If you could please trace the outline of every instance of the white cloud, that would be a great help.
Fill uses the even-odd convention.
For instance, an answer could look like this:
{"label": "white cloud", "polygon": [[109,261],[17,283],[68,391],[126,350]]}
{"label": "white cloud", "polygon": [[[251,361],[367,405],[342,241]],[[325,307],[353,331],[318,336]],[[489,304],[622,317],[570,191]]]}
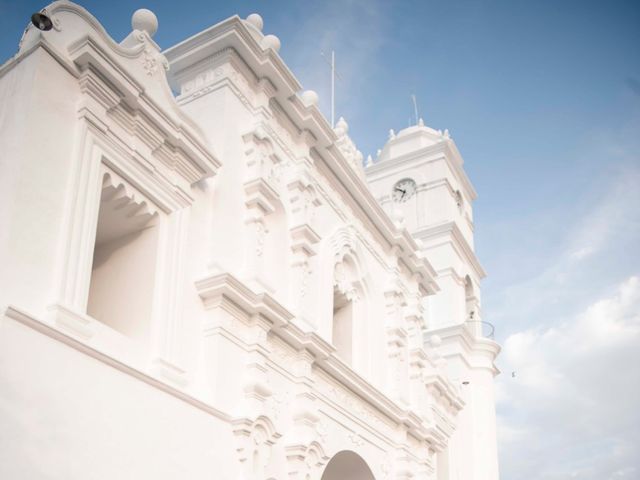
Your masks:
{"label": "white cloud", "polygon": [[569,257],[573,260],[582,260],[582,259],[587,257],[594,253],[595,253],[595,248],[592,246],[583,246],[585,247],[578,248],[578,249],[571,252],[570,251]]}
{"label": "white cloud", "polygon": [[640,171],[637,167],[624,170],[618,177],[599,205],[579,223],[573,233],[569,248],[569,256],[574,260],[581,260],[600,252],[609,245],[610,240],[617,235],[637,235],[640,228],[640,191],[638,187],[640,180]]}
{"label": "white cloud", "polygon": [[619,280],[624,275],[640,273],[640,261],[634,253],[640,241],[640,166],[632,165],[626,167],[613,177],[599,197],[592,199],[592,206],[584,208],[584,215],[574,220],[573,224],[559,226],[567,229],[566,240],[559,244],[557,249],[542,257],[538,251],[538,260],[541,266],[538,274],[523,281],[504,287],[484,316],[499,325],[500,329],[521,329],[526,325],[555,325],[565,316],[575,314],[575,307],[582,309],[593,296],[602,294],[602,286]]}
{"label": "white cloud", "polygon": [[[499,378],[497,388],[502,477],[509,480],[527,479],[531,480],[577,478],[584,480],[609,478],[634,479],[640,469],[640,458],[634,448],[640,444],[640,318],[640,278],[633,276],[624,281],[611,296],[596,301],[579,314],[556,327],[529,329],[510,335],[504,343],[501,365],[506,374]],[[510,374],[511,370],[517,372],[514,379]]]}

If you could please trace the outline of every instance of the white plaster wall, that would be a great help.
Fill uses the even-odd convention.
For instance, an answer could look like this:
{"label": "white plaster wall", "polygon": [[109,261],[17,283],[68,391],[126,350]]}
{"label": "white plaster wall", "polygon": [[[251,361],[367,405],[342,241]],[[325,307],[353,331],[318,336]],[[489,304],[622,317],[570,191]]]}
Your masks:
{"label": "white plaster wall", "polygon": [[0,143],[2,150],[0,157],[0,225],[0,305],[17,302],[32,311],[42,313],[54,294],[54,277],[58,267],[60,235],[64,225],[66,195],[75,145],[77,81],[50,56],[40,48],[0,78]]}
{"label": "white plaster wall", "polygon": [[[165,86],[160,57],[153,57],[154,47],[143,34],[137,55],[108,43],[101,31],[73,11],[59,15],[66,24],[62,34],[52,38],[61,52],[69,50],[65,42],[85,33],[101,38],[102,47],[128,66],[124,72],[146,87],[136,106],[144,111],[146,94],[152,97],[161,114],[173,115],[182,136],[194,119],[206,138],[221,164],[216,177],[192,182],[185,174],[206,151],[188,157],[163,157],[112,116],[101,113],[96,138],[114,134],[123,140],[119,148],[100,146],[101,157],[78,150],[86,144],[74,138],[79,107],[77,81],[40,48],[0,79],[1,98],[32,98],[32,117],[21,117],[5,132],[13,159],[1,165],[9,188],[0,192],[0,210],[11,232],[0,245],[0,254],[8,269],[0,272],[0,304],[11,303],[33,314],[27,325],[5,317],[0,324],[0,385],[0,423],[9,425],[0,435],[0,477],[15,478],[19,469],[36,479],[43,471],[56,478],[131,478],[238,478],[251,455],[240,461],[236,422],[265,416],[273,424],[271,460],[253,467],[253,478],[288,478],[291,468],[286,448],[321,440],[327,460],[340,451],[355,450],[378,478],[393,476],[395,470],[428,469],[432,455],[424,432],[413,424],[434,426],[417,414],[425,405],[407,405],[409,387],[407,338],[400,340],[398,359],[390,359],[390,329],[406,329],[405,304],[400,308],[398,325],[384,295],[393,287],[410,297],[417,291],[417,277],[399,262],[395,234],[384,222],[373,224],[354,195],[318,155],[312,156],[305,136],[271,105],[262,87],[243,71],[223,71],[247,97],[224,85],[182,105],[190,117],[176,116],[174,100],[157,94]],[[169,289],[155,291],[155,308],[148,335],[148,351],[79,310],[53,319],[44,317],[45,307],[56,301],[62,245],[80,234],[65,229],[65,200],[77,196],[68,172],[100,160],[116,166],[123,179],[164,207],[156,281]],[[259,122],[271,126],[287,147],[273,146],[286,168],[284,183],[276,186],[275,211],[265,216],[267,231],[262,254],[258,256],[247,221],[247,135]],[[303,164],[317,192],[318,204],[312,226],[319,238],[310,261],[308,321],[300,321],[295,291],[300,291],[292,272],[290,195],[285,184]],[[331,355],[332,336],[334,268],[343,247],[357,260],[357,282],[364,311],[354,329],[354,373]],[[230,272],[245,288],[207,297],[196,281]],[[334,245],[337,233],[350,231],[348,245]],[[451,289],[442,289],[443,302],[460,302]],[[50,164],[42,161],[43,145],[53,145]],[[84,198],[96,208],[100,193],[97,188]],[[223,295],[243,296],[260,305],[253,306]],[[145,309],[129,308],[127,315],[144,317]],[[28,128],[40,133],[37,143],[29,142]],[[209,410],[224,411],[225,421],[213,416]],[[18,113],[18,100],[5,104]],[[444,397],[455,400],[456,394],[449,390]],[[272,296],[256,300],[255,292]],[[98,66],[113,75],[110,65]],[[432,307],[431,317],[443,317]],[[91,112],[102,112],[95,102]],[[58,87],[52,95],[51,81]],[[90,228],[81,235],[91,237]]]}
{"label": "white plaster wall", "polygon": [[245,174],[245,160],[244,147],[240,137],[242,126],[250,125],[252,118],[236,97],[223,89],[209,93],[201,99],[183,104],[182,109],[200,124],[211,145],[223,161],[223,165],[211,186],[211,196],[202,208],[208,210],[205,215],[209,219],[206,226],[210,231],[207,240],[207,256],[209,265],[218,265],[221,269],[241,276],[247,260],[245,213],[245,195],[242,185]]}
{"label": "white plaster wall", "polygon": [[[255,252],[247,249],[247,237],[245,196],[242,186],[246,173],[246,145],[242,138],[255,120],[246,107],[229,88],[220,88],[183,104],[182,108],[201,124],[214,149],[219,152],[224,164],[217,176],[210,205],[211,211],[205,214],[213,224],[210,240],[210,264],[223,271],[230,271],[245,279],[251,279],[251,262],[255,260]],[[382,294],[388,274],[384,266],[374,259],[368,250],[360,246],[359,251],[362,270],[368,281],[366,295],[367,311],[366,324],[356,331],[355,341],[360,350],[357,362],[359,372],[386,391],[385,326],[382,304]],[[331,205],[325,201],[315,212],[314,227],[321,238],[317,254],[312,260],[313,266],[309,284],[312,305],[318,306],[311,311],[310,321],[328,342],[332,339],[331,328],[333,317],[333,252],[328,242],[337,229],[344,226],[345,222]],[[287,210],[288,192],[280,190],[282,207],[266,217],[268,232],[265,243],[265,253],[262,259],[266,279],[276,299],[284,305],[292,306],[286,293],[291,287],[292,278],[288,275],[291,256],[288,237]],[[294,144],[290,144],[294,151],[305,153]],[[330,175],[326,170],[319,174]]]}
{"label": "white plaster wall", "polygon": [[226,460],[234,454],[234,444],[229,429],[217,418],[132,376],[124,373],[14,320],[4,317],[0,321],[0,436],[0,478],[34,480],[43,478],[65,480],[131,478],[178,479],[234,478],[235,463]]}

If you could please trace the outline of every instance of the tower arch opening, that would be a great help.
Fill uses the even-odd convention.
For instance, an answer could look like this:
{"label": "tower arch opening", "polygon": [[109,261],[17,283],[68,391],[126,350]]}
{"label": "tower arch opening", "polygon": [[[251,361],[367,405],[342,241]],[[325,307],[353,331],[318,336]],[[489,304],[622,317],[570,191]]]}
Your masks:
{"label": "tower arch opening", "polygon": [[475,301],[476,297],[472,281],[469,275],[466,275],[464,280],[465,296],[466,319],[469,321],[474,321],[479,320],[475,317],[477,316]]}

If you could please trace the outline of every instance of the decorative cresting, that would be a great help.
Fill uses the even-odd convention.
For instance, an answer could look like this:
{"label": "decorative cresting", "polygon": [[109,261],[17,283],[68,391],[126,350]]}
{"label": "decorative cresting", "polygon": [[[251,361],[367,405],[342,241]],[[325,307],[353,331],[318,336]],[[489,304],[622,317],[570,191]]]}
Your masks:
{"label": "decorative cresting", "polygon": [[253,421],[246,418],[233,421],[233,431],[236,438],[236,450],[241,467],[241,480],[247,480],[261,478],[266,478],[272,455],[272,448],[281,436],[276,430],[270,420],[264,416],[259,416]]}
{"label": "decorative cresting", "polygon": [[293,276],[291,296],[292,304],[297,306],[297,313],[299,318],[313,326],[315,322],[311,319],[313,306],[310,302],[308,293],[310,280],[313,272],[312,259],[316,254],[316,244],[320,241],[320,237],[316,232],[314,228],[316,210],[322,203],[316,190],[312,184],[310,175],[306,169],[299,167],[299,171],[295,173],[287,185],[291,215],[289,225],[289,229],[291,241]]}
{"label": "decorative cresting", "polygon": [[385,306],[388,364],[387,384],[392,397],[404,405],[409,405],[408,388],[408,371],[407,362],[408,333],[405,318],[405,309],[407,305],[407,300],[400,279],[394,274],[389,280],[384,294],[385,300]]}
{"label": "decorative cresting", "polygon": [[338,137],[335,144],[343,155],[349,164],[356,172],[360,177],[364,179],[363,158],[363,154],[357,149],[355,144],[348,134],[349,126],[343,117],[340,117],[334,129],[335,133]]}

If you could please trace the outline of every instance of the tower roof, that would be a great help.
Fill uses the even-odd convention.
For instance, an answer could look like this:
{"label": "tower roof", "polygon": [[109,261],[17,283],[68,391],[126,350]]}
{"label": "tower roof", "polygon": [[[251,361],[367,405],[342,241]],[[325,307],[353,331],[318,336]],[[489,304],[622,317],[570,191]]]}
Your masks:
{"label": "tower roof", "polygon": [[451,141],[448,130],[443,131],[434,129],[425,125],[421,118],[417,125],[411,126],[400,131],[396,134],[393,130],[390,131],[389,138],[377,159],[378,162],[387,160],[391,158],[396,158],[412,152],[444,142]]}

